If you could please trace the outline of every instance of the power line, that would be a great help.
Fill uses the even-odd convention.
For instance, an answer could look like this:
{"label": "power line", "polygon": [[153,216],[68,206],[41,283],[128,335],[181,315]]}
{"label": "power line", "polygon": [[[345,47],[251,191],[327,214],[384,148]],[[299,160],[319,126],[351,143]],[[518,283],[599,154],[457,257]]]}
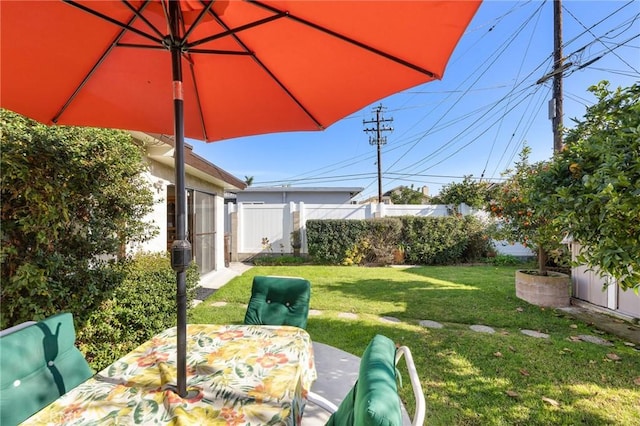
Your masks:
{"label": "power line", "polygon": [[[587,28],[571,11],[563,7],[564,10],[572,16],[574,20],[580,24],[585,30],[587,32],[594,37],[595,41],[600,42],[608,51],[608,52],[613,54],[622,62],[637,73],[640,73],[635,68],[616,53],[600,39],[603,37],[597,37],[591,30],[591,28]],[[589,65],[602,57],[601,56],[586,64],[582,67],[585,67]],[[623,8],[617,9],[619,10]]]}
{"label": "power line", "polygon": [[[389,140],[389,144],[385,146],[384,153],[395,151],[399,149],[403,150],[410,145],[415,145],[420,143],[422,139],[433,134],[437,131],[442,131],[453,126],[468,117],[472,117],[474,113],[478,114],[484,112],[479,120],[484,120],[494,118],[498,111],[485,107],[471,113],[466,113],[456,118],[451,119],[450,113],[453,109],[448,109],[440,119],[428,130],[412,137],[399,139],[395,138]],[[594,57],[593,52],[590,53],[587,49],[597,43],[603,44],[607,50],[603,54],[611,54],[609,51],[610,48],[616,49],[624,45],[619,43],[616,47],[606,41],[613,32],[624,33],[625,29],[621,32],[622,26],[616,26],[616,28],[599,37],[599,40],[595,40],[585,45],[583,50],[585,59],[574,60],[577,66],[567,71],[567,75],[580,69],[588,67],[592,70],[598,70],[622,75],[632,77],[637,77],[636,74],[625,73],[623,70],[612,70],[593,66],[593,64],[598,63],[598,56]],[[521,104],[529,98],[527,106],[531,111],[535,110],[540,111],[544,104],[537,102],[544,93],[539,86],[535,87],[533,91],[529,90],[534,86],[525,87],[526,78],[522,81],[513,85],[513,89],[509,92],[507,99],[500,99],[494,105],[501,106],[507,104],[516,103],[517,98],[524,97],[518,104]],[[534,124],[534,116],[537,114],[521,114],[509,141],[502,153],[496,168],[501,164],[503,160],[509,157],[510,148],[513,146],[514,150],[513,153],[517,152],[516,148],[523,143],[528,129]],[[306,175],[313,173],[322,172],[325,176],[337,170],[346,168],[356,164],[373,158],[373,155],[359,155],[346,160],[304,173]],[[407,170],[411,167],[421,166],[445,152],[453,149],[456,145],[460,146],[461,140],[456,139],[461,135],[451,139],[436,151],[420,161],[404,168],[400,170]],[[467,95],[472,92],[483,90],[475,87],[474,83],[467,90],[453,91],[443,91],[442,94],[461,93]],[[445,161],[467,146],[479,139],[479,135],[472,136],[468,134],[463,136],[465,138],[470,137],[474,138],[467,145],[463,146],[455,152],[439,162],[436,165]],[[487,67],[492,67],[495,61],[487,65],[496,53],[494,53],[477,71],[470,71],[470,75],[477,75],[478,71],[482,72]],[[396,169],[395,165],[386,169],[385,174],[398,179],[402,178],[403,175],[394,174]],[[469,133],[483,131],[479,127],[477,118],[474,124],[466,129]],[[592,29],[631,3],[630,2],[592,26]],[[504,127],[504,117],[500,117],[491,124],[495,127],[499,125]],[[410,91],[405,93],[412,95],[423,94],[431,94],[434,92],[424,91]],[[367,174],[361,179],[371,179],[375,176],[371,174]],[[567,94],[568,98],[575,100],[579,97]],[[582,98],[582,104],[586,105],[590,102]],[[497,153],[495,147],[489,157],[493,157],[493,153]],[[412,108],[407,106],[406,108],[394,109],[394,111]],[[575,39],[562,45],[570,45]],[[624,26],[630,25],[629,21],[625,21]],[[457,100],[453,107],[457,106],[460,100]],[[355,115],[347,118],[359,118]],[[429,168],[436,167],[432,163]],[[411,176],[410,172],[403,176]],[[417,121],[423,121],[426,116]],[[580,50],[573,53],[580,54]],[[431,115],[433,111],[426,115]],[[522,136],[517,136],[519,132]],[[452,98],[448,97],[445,101]],[[525,88],[520,90],[521,86]],[[450,119],[445,122],[446,118]],[[585,30],[582,34],[586,34]],[[512,36],[515,37],[516,33]]]}
{"label": "power line", "polygon": [[[424,133],[425,134],[409,147],[404,154],[397,159],[389,168],[389,169],[393,167],[416,147],[426,136],[457,104],[469,90],[474,85],[488,72],[490,68],[506,50],[517,38],[517,37],[526,27],[533,17],[541,11],[543,6],[542,3],[524,23],[523,22],[512,37],[510,37],[508,41],[502,45],[500,50],[495,52],[498,54],[495,57],[487,66],[483,72],[479,73],[471,85],[453,106],[452,106],[432,125],[431,129]],[[486,64],[486,60],[482,65]]]}
{"label": "power line", "polygon": [[[534,35],[540,19],[540,14],[538,14],[536,22],[531,34],[530,38],[524,53],[518,69],[515,81],[519,78],[524,65],[525,59],[526,58],[532,43]],[[487,168],[494,149],[506,114],[505,114],[500,121],[488,155],[482,172],[480,176],[481,180],[484,176]],[[505,106],[505,113],[509,110],[509,106],[511,101],[509,100]]]}

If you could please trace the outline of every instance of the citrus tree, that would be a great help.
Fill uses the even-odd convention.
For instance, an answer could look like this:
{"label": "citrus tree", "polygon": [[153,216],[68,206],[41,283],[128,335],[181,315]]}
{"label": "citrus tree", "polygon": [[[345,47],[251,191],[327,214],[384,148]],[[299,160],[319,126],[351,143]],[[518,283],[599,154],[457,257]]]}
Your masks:
{"label": "citrus tree", "polygon": [[541,203],[553,194],[553,187],[549,185],[549,177],[545,178],[545,173],[549,166],[545,162],[531,163],[527,160],[531,149],[525,145],[521,153],[519,161],[515,165],[514,169],[505,171],[507,180],[494,190],[489,205],[490,214],[499,220],[499,226],[496,237],[514,243],[519,242],[537,252],[538,268],[538,275],[548,275],[547,264],[550,254],[555,258],[559,258],[563,252],[561,244],[562,236],[555,220],[555,216],[542,209]]}
{"label": "citrus tree", "polygon": [[555,156],[539,179],[538,186],[547,185],[554,188],[553,192],[542,199],[540,210],[543,215],[553,216],[565,232],[582,245],[577,261],[614,277],[622,288],[640,288],[640,85],[610,90],[608,82],[604,81],[588,89],[597,96],[598,102],[587,109],[583,119],[575,120],[576,126],[566,132],[564,149]]}

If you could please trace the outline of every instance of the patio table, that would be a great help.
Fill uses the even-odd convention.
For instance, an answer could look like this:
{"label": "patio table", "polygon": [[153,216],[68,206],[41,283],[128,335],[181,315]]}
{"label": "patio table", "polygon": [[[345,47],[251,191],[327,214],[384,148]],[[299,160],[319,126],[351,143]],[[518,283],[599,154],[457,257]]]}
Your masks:
{"label": "patio table", "polygon": [[307,393],[316,377],[312,345],[309,335],[300,328],[285,326],[211,325],[189,324],[187,328],[187,396],[182,398],[170,389],[169,384],[175,384],[176,372],[176,327],[167,329],[61,397],[25,421],[26,425],[145,424],[215,424],[250,425],[267,424],[299,425],[301,421]]}

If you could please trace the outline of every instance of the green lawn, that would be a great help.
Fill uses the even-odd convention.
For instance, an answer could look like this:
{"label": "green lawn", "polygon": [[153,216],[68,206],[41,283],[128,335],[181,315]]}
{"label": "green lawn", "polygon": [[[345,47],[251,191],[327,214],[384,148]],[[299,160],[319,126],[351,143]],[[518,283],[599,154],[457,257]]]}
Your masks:
{"label": "green lawn", "polygon": [[[328,344],[359,356],[375,334],[383,334],[411,348],[427,401],[427,425],[640,425],[640,352],[614,336],[596,333],[592,326],[575,320],[556,310],[536,307],[516,298],[514,287],[514,267],[477,266],[425,267],[406,269],[323,266],[278,266],[274,267],[255,267],[226,285],[191,312],[190,323],[242,323],[254,275],[280,275],[305,277],[312,283],[311,308],[322,311],[322,315],[310,317],[307,329],[313,340]],[[593,334],[611,340],[615,346],[607,347],[570,339],[578,334]],[[413,399],[408,378],[404,376],[401,394],[409,410],[413,410]],[[550,339],[537,339],[520,334],[520,329],[530,329],[550,334]],[[497,330],[495,334],[476,333],[468,328],[474,324],[488,325]],[[433,320],[444,324],[443,329],[430,329],[419,326],[419,320]],[[339,312],[357,313],[358,320],[338,319]],[[395,324],[380,322],[380,316],[393,316],[403,321]],[[225,307],[213,307],[213,302],[229,302]]]}

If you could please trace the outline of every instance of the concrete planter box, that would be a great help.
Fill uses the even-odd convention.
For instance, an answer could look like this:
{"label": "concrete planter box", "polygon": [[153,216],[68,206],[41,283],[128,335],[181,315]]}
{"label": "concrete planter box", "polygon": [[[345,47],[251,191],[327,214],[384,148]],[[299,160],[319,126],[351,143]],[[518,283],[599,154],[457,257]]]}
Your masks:
{"label": "concrete planter box", "polygon": [[538,306],[551,307],[565,307],[570,305],[571,287],[571,280],[569,275],[550,271],[548,276],[541,276],[534,273],[536,271],[516,271],[516,296],[521,299]]}

